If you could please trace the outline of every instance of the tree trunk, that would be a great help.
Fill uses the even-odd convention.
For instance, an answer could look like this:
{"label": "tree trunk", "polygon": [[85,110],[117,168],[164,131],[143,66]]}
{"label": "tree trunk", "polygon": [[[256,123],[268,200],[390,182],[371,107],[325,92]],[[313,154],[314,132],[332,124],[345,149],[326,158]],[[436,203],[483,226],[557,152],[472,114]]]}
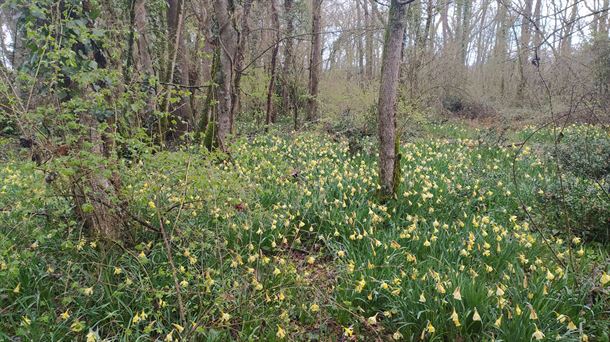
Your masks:
{"label": "tree trunk", "polygon": [[233,62],[236,55],[237,47],[237,32],[232,23],[229,10],[229,0],[216,0],[214,3],[214,9],[218,25],[218,46],[220,57],[217,79],[217,93],[216,97],[217,103],[217,128],[216,139],[222,150],[227,151],[227,138],[231,131],[232,92],[233,92],[234,68]]}
{"label": "tree trunk", "polygon": [[378,104],[378,123],[380,143],[380,182],[382,195],[391,196],[395,193],[399,180],[398,174],[399,170],[399,158],[397,149],[398,145],[396,134],[396,107],[398,83],[405,26],[404,21],[406,5],[398,0],[391,0],[389,18],[386,30],[381,72],[381,80]]}
{"label": "tree trunk", "polygon": [[534,51],[536,55],[535,57],[538,57],[538,53],[541,48],[542,43],[543,39],[541,23],[542,18],[541,11],[542,4],[543,0],[537,0],[536,3],[534,13],[534,21],[536,26],[534,29],[536,30],[534,36]]}
{"label": "tree trunk", "polygon": [[[72,192],[74,198],[75,210],[77,215],[91,233],[98,238],[111,241],[117,241],[121,240],[123,222],[116,209],[118,205],[116,199],[119,184],[117,175],[113,174],[114,182],[105,176],[107,169],[104,164],[98,163],[95,170],[79,170],[80,179],[73,181]],[[102,134],[99,129],[99,121],[90,113],[81,113],[80,118],[80,124],[87,128],[88,134],[79,138],[79,147],[88,150],[87,152],[99,157],[106,158],[109,153],[105,144]],[[84,209],[90,205],[91,209]]]}
{"label": "tree trunk", "polygon": [[442,31],[443,42],[443,46],[446,47],[453,41],[453,38],[448,19],[448,13],[450,4],[449,0],[440,0],[441,2],[440,7],[441,5],[440,11]]}
{"label": "tree trunk", "polygon": [[234,121],[237,114],[241,109],[241,83],[242,71],[245,54],[247,38],[250,34],[249,19],[250,12],[253,0],[245,0],[243,4],[240,27],[240,31],[236,31],[237,35],[237,49],[235,58],[234,77],[234,86],[232,92],[232,103],[230,115],[230,131],[234,132]]}
{"label": "tree trunk", "polygon": [[484,47],[485,30],[484,29],[487,16],[488,7],[489,3],[485,0],[483,1],[481,12],[482,12],[479,24],[479,31],[477,39],[477,45],[476,66],[478,67],[484,64],[487,51]]}
{"label": "tree trunk", "polygon": [[366,63],[365,76],[367,80],[372,80],[374,76],[373,72],[374,68],[374,48],[373,33],[374,35],[373,26],[373,22],[372,15],[368,8],[368,2],[371,0],[363,0],[363,8],[365,19],[366,30],[365,37]]}
{"label": "tree trunk", "polygon": [[471,12],[471,1],[467,0],[457,0],[456,3],[457,20],[459,25],[458,31],[459,51],[459,61],[461,66],[467,66],[467,61],[469,41]]}
{"label": "tree trunk", "polygon": [[598,29],[602,38],[607,39],[610,29],[609,11],[610,5],[610,1],[608,0],[604,0],[603,7],[604,5],[603,9],[607,9],[602,13],[601,13],[598,26]]}
{"label": "tree trunk", "polygon": [[322,44],[321,23],[321,9],[323,0],[312,0],[312,27],[311,31],[312,39],[310,55],[309,72],[309,95],[307,107],[307,118],[309,121],[313,121],[317,118],[318,112],[318,101],[319,81],[321,69],[321,60],[322,56],[321,49]]}
{"label": "tree trunk", "polygon": [[427,0],[426,11],[426,20],[424,29],[424,33],[422,38],[421,51],[426,51],[430,50],[428,46],[428,42],[434,38],[430,34],[435,17],[434,9],[432,0]]}
{"label": "tree trunk", "polygon": [[293,70],[294,61],[293,52],[293,40],[292,36],[294,33],[294,23],[293,4],[294,0],[284,0],[284,11],[287,23],[286,26],[286,36],[284,48],[284,60],[282,74],[282,109],[288,113],[290,108],[293,104],[291,99]]}
{"label": "tree trunk", "polygon": [[270,79],[268,87],[267,97],[266,102],[266,125],[265,130],[268,131],[268,128],[271,123],[275,122],[275,114],[273,111],[273,94],[275,89],[277,57],[279,49],[280,33],[279,20],[276,5],[276,0],[270,0],[271,16],[272,26],[276,33],[274,45],[272,51],[270,70]]}
{"label": "tree trunk", "polygon": [[519,82],[516,95],[516,103],[522,103],[525,89],[527,83],[525,67],[529,64],[529,57],[531,30],[531,25],[530,20],[532,20],[532,14],[533,0],[525,0],[525,7],[523,12],[523,16],[521,24],[521,40],[519,46],[518,66],[519,68]]}
{"label": "tree trunk", "polygon": [[360,0],[356,1],[357,21],[357,25],[358,33],[356,37],[356,45],[358,56],[358,66],[359,80],[362,81],[364,74],[364,56],[363,37],[362,14],[361,5]]}
{"label": "tree trunk", "polygon": [[[167,21],[168,26],[169,52],[169,61],[167,82],[177,85],[190,85],[190,70],[188,50],[186,46],[186,36],[184,26],[184,5],[183,0],[168,0]],[[170,117],[177,122],[174,128],[175,132],[170,132],[169,136],[174,138],[188,131],[188,127],[192,127],[194,120],[191,105],[191,100],[189,96],[180,96],[180,100],[169,107]],[[181,86],[177,90],[184,90]]]}
{"label": "tree trunk", "polygon": [[[71,191],[74,197],[75,210],[78,217],[95,237],[105,240],[116,241],[121,239],[123,225],[123,221],[118,212],[117,196],[119,192],[119,176],[114,172],[110,172],[112,176],[108,178],[106,165],[99,162],[94,171],[85,167],[80,167],[73,182]],[[80,137],[78,142],[79,148],[104,161],[108,161],[111,154],[112,142],[103,136],[98,119],[91,112],[84,112],[79,115],[79,122],[86,131],[84,135]],[[105,68],[107,63],[97,44],[92,44],[94,48],[89,53],[91,59],[96,61],[99,68]],[[83,89],[73,82],[68,80],[71,96],[87,97],[94,89]],[[92,9],[89,1],[85,0],[82,3],[84,15],[90,13]],[[82,48],[82,44],[76,44],[77,53],[86,53]],[[94,23],[88,19],[87,28],[94,28]]]}
{"label": "tree trunk", "polygon": [[145,115],[147,116],[152,114],[155,109],[156,98],[155,87],[152,86],[150,81],[155,75],[152,60],[149,49],[150,43],[147,30],[147,19],[146,0],[136,0],[134,6],[134,19],[135,29],[137,33],[137,66],[140,73],[139,77],[145,85],[147,89],[148,95],[146,102]]}
{"label": "tree trunk", "polygon": [[503,98],[505,94],[505,88],[504,65],[506,63],[507,45],[508,36],[507,35],[508,26],[507,21],[507,10],[503,2],[499,0],[497,1],[498,11],[496,21],[496,31],[495,44],[493,54],[494,62],[494,66],[499,74],[499,80],[498,85],[500,97]]}
{"label": "tree trunk", "polygon": [[561,43],[560,53],[564,57],[571,55],[572,45],[572,39],[573,29],[576,23],[576,20],[578,9],[579,0],[574,0],[573,5],[572,3],[570,17],[565,25],[565,29]]}

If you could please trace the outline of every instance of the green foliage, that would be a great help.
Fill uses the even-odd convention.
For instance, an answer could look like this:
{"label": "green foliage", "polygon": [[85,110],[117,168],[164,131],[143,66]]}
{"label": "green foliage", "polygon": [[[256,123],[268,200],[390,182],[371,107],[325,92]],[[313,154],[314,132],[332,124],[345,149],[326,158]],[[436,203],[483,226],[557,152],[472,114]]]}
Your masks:
{"label": "green foliage", "polygon": [[[4,308],[0,322],[0,338],[30,340],[99,338],[125,340],[174,338],[188,340],[268,340],[316,338],[335,341],[352,334],[361,340],[386,339],[402,335],[404,339],[471,340],[501,339],[507,341],[529,340],[538,329],[548,337],[575,341],[586,334],[590,339],[601,339],[607,332],[608,295],[593,288],[603,288],[606,253],[563,232],[545,235],[560,258],[556,260],[538,233],[534,232],[522,212],[520,197],[534,214],[546,209],[536,192],[551,193],[557,182],[550,167],[530,151],[522,153],[516,162],[520,183],[512,183],[511,167],[516,149],[480,145],[468,138],[446,139],[428,138],[401,145],[401,179],[396,198],[380,206],[375,197],[378,184],[374,139],[361,141],[362,150],[350,151],[348,139],[307,133],[289,137],[268,135],[239,139],[231,149],[231,164],[202,148],[181,148],[173,152],[139,149],[138,161],[118,163],[128,211],[147,226],[131,220],[130,238],[122,249],[109,250],[83,233],[81,225],[74,219],[70,202],[44,185],[45,174],[30,163],[11,161],[0,167],[0,307]],[[162,225],[168,233],[185,314],[182,322],[168,251],[157,231]],[[452,132],[457,136],[469,134],[458,127],[436,127],[435,132]],[[563,266],[572,258],[577,264],[576,270]],[[571,331],[571,323],[583,328]],[[454,311],[460,324],[454,324]],[[582,182],[576,175],[571,181]]]}
{"label": "green foliage", "polygon": [[558,145],[556,153],[553,146],[547,147],[548,153],[556,157],[562,168],[578,176],[585,178],[598,179],[602,179],[610,176],[610,135],[597,128],[592,127],[588,129],[579,130],[579,132],[571,132],[561,133],[565,136]]}
{"label": "green foliage", "polygon": [[341,74],[329,74],[325,76],[325,80],[332,80],[332,82],[322,80],[320,87],[320,93],[319,97],[320,105],[320,111],[326,114],[322,119],[325,124],[332,126],[336,126],[335,130],[339,131],[351,129],[356,129],[361,131],[366,134],[376,134],[376,119],[377,115],[376,110],[376,103],[378,98],[379,84],[375,81],[359,82],[356,77],[348,78]]}
{"label": "green foliage", "polygon": [[[557,182],[551,186],[549,190],[539,193],[539,201],[544,204],[545,208],[540,217],[545,224],[555,229],[559,227],[570,228],[573,233],[586,239],[606,243],[610,240],[610,200],[608,183],[610,179],[610,137],[606,131],[596,126],[584,125],[571,125],[559,131],[544,130],[535,138],[543,142],[542,147],[546,154],[545,161],[551,167],[561,171],[562,183]],[[553,143],[557,135],[557,143]]]}

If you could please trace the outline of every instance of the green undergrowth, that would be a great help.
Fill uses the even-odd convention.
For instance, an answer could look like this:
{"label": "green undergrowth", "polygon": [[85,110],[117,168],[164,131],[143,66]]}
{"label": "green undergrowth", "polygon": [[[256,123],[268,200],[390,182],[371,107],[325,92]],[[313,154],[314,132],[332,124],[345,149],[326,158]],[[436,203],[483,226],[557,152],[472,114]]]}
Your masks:
{"label": "green undergrowth", "polygon": [[[123,244],[94,241],[74,218],[69,200],[54,196],[36,165],[11,158],[0,169],[0,339],[49,340],[267,340],[405,340],[528,341],[532,339],[608,340],[608,242],[592,242],[584,224],[603,225],[578,219],[589,207],[609,208],[610,201],[598,188],[609,184],[575,173],[564,174],[573,194],[582,191],[592,203],[567,214],[559,210],[549,218],[557,191],[557,171],[545,153],[529,148],[490,146],[471,139],[472,133],[458,127],[433,128],[434,136],[452,134],[450,139],[426,138],[402,145],[402,181],[396,198],[381,204],[377,198],[377,168],[375,140],[364,138],[354,150],[346,139],[311,133],[262,135],[237,139],[229,159],[198,147],[143,155],[135,162],[122,164],[122,196],[131,214]],[[169,234],[169,252],[159,232],[162,227]]]}

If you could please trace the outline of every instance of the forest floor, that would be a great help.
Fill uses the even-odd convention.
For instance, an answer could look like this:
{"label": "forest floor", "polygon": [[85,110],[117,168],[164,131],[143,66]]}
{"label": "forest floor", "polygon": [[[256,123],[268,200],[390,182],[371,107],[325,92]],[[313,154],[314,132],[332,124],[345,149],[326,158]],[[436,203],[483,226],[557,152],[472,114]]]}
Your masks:
{"label": "forest floor", "polygon": [[[608,341],[610,275],[608,237],[610,202],[607,180],[585,166],[598,164],[593,160],[578,160],[578,140],[587,137],[589,146],[599,146],[602,164],[609,133],[592,126],[570,126],[563,131],[563,139],[575,139],[568,152],[553,146],[553,131],[542,131],[523,145],[500,144],[474,130],[447,125],[431,127],[427,136],[402,144],[402,182],[396,198],[383,203],[377,197],[376,141],[368,139],[351,140],[317,133],[273,134],[238,139],[229,158],[194,147],[140,156],[139,160],[122,164],[122,198],[127,201],[133,219],[124,243],[113,245],[92,239],[73,218],[71,203],[44,182],[45,174],[16,154],[11,154],[0,169],[0,340],[232,340],[473,340],[530,341],[544,339]],[[532,130],[527,128],[512,135],[514,142],[523,142]],[[567,160],[572,167],[556,167]],[[167,233],[166,242],[156,229]]]}

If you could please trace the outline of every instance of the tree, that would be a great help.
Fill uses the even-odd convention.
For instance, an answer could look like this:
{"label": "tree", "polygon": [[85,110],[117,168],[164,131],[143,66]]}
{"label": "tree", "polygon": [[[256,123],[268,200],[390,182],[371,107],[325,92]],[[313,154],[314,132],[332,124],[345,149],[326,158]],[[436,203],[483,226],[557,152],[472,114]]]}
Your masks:
{"label": "tree", "polygon": [[[150,52],[150,42],[146,26],[147,26],[147,19],[146,0],[135,0],[134,5],[134,28],[138,35],[137,42],[137,52],[136,65],[139,72],[141,81],[146,85],[148,90],[154,90],[154,88],[151,83],[151,79],[155,77],[155,73]],[[148,98],[145,113],[146,115],[150,115],[155,109],[155,95],[153,91]]]}
{"label": "tree", "polygon": [[358,56],[358,72],[361,81],[364,74],[364,53],[363,49],[364,49],[362,36],[361,32],[363,28],[362,25],[362,16],[360,2],[359,0],[356,2],[357,22],[357,28],[359,33],[356,38],[356,45]]}
{"label": "tree", "polygon": [[527,81],[526,76],[525,68],[529,63],[530,40],[531,34],[531,24],[530,22],[532,14],[533,0],[525,0],[525,7],[523,13],[523,17],[521,21],[521,34],[518,52],[519,52],[518,60],[519,74],[519,81],[516,98],[517,104],[522,102]]}
{"label": "tree", "polygon": [[[26,137],[32,150],[32,158],[46,174],[45,180],[55,195],[64,197],[71,202],[76,217],[93,237],[103,240],[120,241],[123,236],[124,220],[122,207],[120,203],[120,179],[118,174],[113,127],[115,127],[114,114],[111,109],[117,85],[123,79],[114,75],[104,47],[111,45],[107,40],[107,32],[96,27],[97,9],[91,1],[86,0],[77,2],[60,1],[56,4],[42,3],[17,2],[22,12],[18,30],[23,41],[19,42],[30,57],[26,60],[15,60],[21,64],[13,65],[20,78],[27,79],[28,93],[38,93],[36,100],[23,99],[19,91],[12,92],[10,103],[18,104],[10,111],[22,135]],[[42,53],[48,47],[35,43],[43,41],[55,54]],[[64,10],[52,17],[56,5]],[[28,34],[21,33],[27,28]]]}
{"label": "tree", "polygon": [[396,108],[398,84],[405,25],[404,21],[407,4],[415,0],[391,0],[388,23],[386,29],[382,62],[380,86],[378,104],[378,127],[380,143],[379,158],[381,194],[385,196],[392,196],[395,192],[399,183],[400,157],[398,152],[399,140],[396,135]]}
{"label": "tree", "polygon": [[[233,84],[232,97],[232,103],[230,113],[230,131],[234,132],[234,121],[235,117],[241,108],[241,80],[243,72],[242,69],[243,68],[244,56],[246,48],[246,43],[250,34],[249,19],[251,9],[253,0],[244,0],[242,7],[241,22],[233,22],[233,27],[239,27],[239,31],[236,29],[237,37],[237,49],[235,53]],[[235,21],[235,16],[232,17]]]}
{"label": "tree", "polygon": [[[186,45],[186,37],[184,25],[184,13],[185,9],[183,0],[168,0],[167,19],[169,48],[169,58],[167,66],[167,82],[170,83],[169,87],[173,90],[183,91],[185,86],[190,86],[190,77],[189,50]],[[191,105],[191,99],[185,94],[178,94],[179,100],[176,104],[170,105],[170,98],[167,99],[166,107],[167,111],[172,113],[166,123],[167,128],[173,126],[174,132],[168,132],[170,137],[174,137],[187,132],[189,127],[193,125],[194,121]]]}
{"label": "tree", "polygon": [[495,43],[493,51],[493,60],[500,74],[499,76],[500,80],[498,85],[500,97],[502,99],[505,95],[505,80],[504,73],[501,69],[507,58],[508,32],[508,15],[506,6],[501,0],[497,0],[498,9],[496,19],[496,26]]}
{"label": "tree", "polygon": [[310,54],[309,73],[309,96],[307,106],[307,117],[310,122],[316,119],[318,114],[318,96],[321,67],[321,63],[322,53],[321,49],[322,45],[321,20],[321,9],[323,0],[312,0],[312,23],[311,32],[312,38]]}
{"label": "tree", "polygon": [[275,41],[272,50],[270,70],[270,79],[268,87],[267,97],[266,102],[266,130],[268,130],[269,125],[275,121],[275,114],[273,111],[273,97],[275,86],[276,76],[277,54],[278,56],[280,37],[280,32],[279,21],[276,4],[276,0],[270,0],[271,16],[272,26],[276,33],[275,37]]}
{"label": "tree", "polygon": [[233,105],[234,77],[234,67],[233,63],[237,50],[237,31],[231,20],[231,14],[232,10],[229,5],[229,0],[218,0],[214,2],[214,13],[215,11],[218,27],[218,32],[216,52],[219,56],[219,65],[216,78],[217,86],[217,120],[216,139],[222,150],[227,150],[227,138],[231,131],[231,116]]}
{"label": "tree", "polygon": [[576,19],[577,17],[579,0],[574,0],[573,4],[567,8],[571,7],[570,16],[563,28],[563,36],[561,40],[560,47],[560,53],[562,57],[568,57],[572,52],[572,38],[574,27],[576,23]]}
{"label": "tree", "polygon": [[284,12],[286,19],[286,37],[284,47],[284,57],[281,80],[282,80],[282,109],[287,112],[288,112],[293,105],[291,98],[291,93],[293,92],[292,75],[294,66],[293,53],[294,45],[292,36],[294,33],[294,15],[293,10],[294,0],[284,0]]}
{"label": "tree", "polygon": [[365,19],[366,29],[365,40],[366,60],[365,75],[367,80],[373,79],[374,75],[374,56],[373,23],[372,14],[370,12],[368,4],[369,0],[363,0],[363,8]]}

